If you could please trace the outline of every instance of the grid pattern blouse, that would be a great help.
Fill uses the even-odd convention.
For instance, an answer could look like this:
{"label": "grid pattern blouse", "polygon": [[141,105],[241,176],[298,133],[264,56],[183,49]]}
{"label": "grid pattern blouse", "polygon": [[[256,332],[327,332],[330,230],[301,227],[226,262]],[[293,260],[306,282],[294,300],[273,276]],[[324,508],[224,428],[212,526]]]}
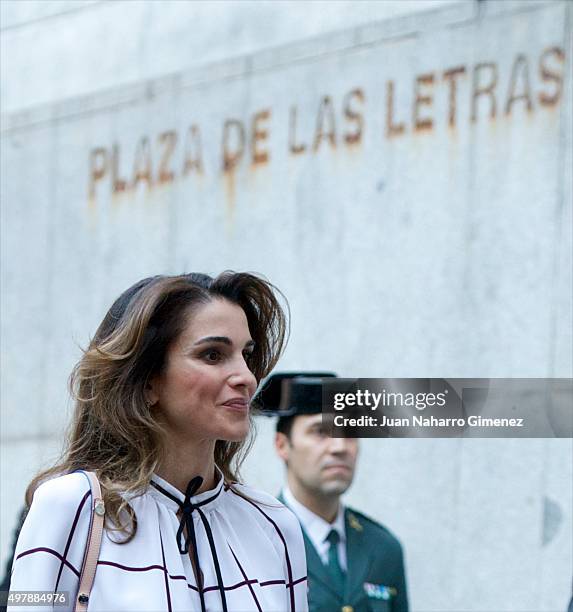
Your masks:
{"label": "grid pattern blouse", "polygon": [[[280,612],[306,612],[308,608],[305,552],[300,526],[294,515],[273,497],[243,485],[227,485],[219,472],[219,481],[215,488],[190,498],[196,554],[195,558],[201,580],[197,581],[189,553],[181,553],[181,509],[186,497],[166,481],[155,475],[145,493],[130,500],[137,517],[138,526],[136,536],[127,544],[114,543],[117,534],[104,533],[88,610],[92,612],[130,611],[137,612],[179,611]],[[11,591],[69,591],[70,606],[59,610],[73,610],[90,522],[90,487],[84,473],[72,473],[46,482],[38,488],[18,541],[11,579]],[[9,606],[9,612],[18,610]]]}

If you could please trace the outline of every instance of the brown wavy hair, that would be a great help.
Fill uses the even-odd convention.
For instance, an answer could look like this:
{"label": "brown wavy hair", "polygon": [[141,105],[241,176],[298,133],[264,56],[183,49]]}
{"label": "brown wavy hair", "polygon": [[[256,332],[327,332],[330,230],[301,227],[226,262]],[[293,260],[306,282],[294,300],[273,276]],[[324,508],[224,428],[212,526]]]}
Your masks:
{"label": "brown wavy hair", "polygon": [[[155,276],[141,280],[121,294],[108,311],[70,377],[70,390],[76,404],[62,456],[56,465],[38,474],[26,489],[26,503],[30,504],[36,487],[48,479],[78,470],[96,471],[101,483],[105,504],[108,530],[124,533],[123,543],[130,541],[137,531],[137,520],[127,498],[144,492],[164,455],[167,433],[158,419],[158,413],[146,403],[145,391],[147,382],[165,368],[167,350],[178,337],[196,308],[215,299],[225,299],[240,306],[244,310],[255,346],[248,365],[258,381],[267,376],[276,363],[284,347],[288,330],[287,317],[276,296],[279,291],[267,281],[253,274],[227,271],[214,278],[200,273],[175,276]],[[242,442],[218,440],[215,446],[215,462],[222,471],[227,482],[239,482],[239,469],[253,441],[253,425],[251,420],[250,435]]]}

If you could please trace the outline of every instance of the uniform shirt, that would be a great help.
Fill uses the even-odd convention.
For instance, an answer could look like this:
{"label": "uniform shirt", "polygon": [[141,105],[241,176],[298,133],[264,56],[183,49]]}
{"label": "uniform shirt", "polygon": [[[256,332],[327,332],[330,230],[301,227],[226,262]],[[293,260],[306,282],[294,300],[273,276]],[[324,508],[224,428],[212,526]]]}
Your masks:
{"label": "uniform shirt", "polygon": [[[307,612],[307,586],[305,553],[301,529],[295,517],[273,497],[242,485],[227,485],[219,471],[219,480],[215,488],[190,498],[195,508],[192,513],[200,570],[203,577],[204,611],[223,610],[223,591],[228,611]],[[200,611],[202,607],[199,591],[189,553],[180,554],[177,534],[180,524],[178,499],[182,504],[185,497],[180,491],[158,476],[153,476],[152,483],[142,495],[131,498],[130,503],[137,517],[137,533],[130,542],[122,545],[115,542],[122,534],[104,531],[95,579],[89,602],[89,612]],[[70,604],[57,610],[73,610],[91,516],[90,503],[91,491],[86,475],[77,472],[47,481],[38,488],[18,541],[11,583],[11,591],[69,591]],[[18,612],[20,608],[8,606],[9,611]],[[47,608],[31,607],[39,612]]]}
{"label": "uniform shirt", "polygon": [[286,485],[283,491],[283,497],[288,507],[294,512],[319,555],[324,565],[328,565],[328,555],[330,547],[330,543],[326,538],[332,529],[336,530],[339,536],[338,551],[338,557],[341,568],[345,571],[347,570],[346,537],[344,514],[344,508],[340,503],[337,515],[333,523],[329,523],[296,500],[289,488]]}

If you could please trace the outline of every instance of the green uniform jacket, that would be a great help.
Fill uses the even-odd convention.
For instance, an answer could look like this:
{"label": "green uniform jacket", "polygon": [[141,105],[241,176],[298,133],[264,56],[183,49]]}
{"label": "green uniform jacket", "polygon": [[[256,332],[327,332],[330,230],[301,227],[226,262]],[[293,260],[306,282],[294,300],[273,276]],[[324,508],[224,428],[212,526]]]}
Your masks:
{"label": "green uniform jacket", "polygon": [[[307,559],[309,594],[309,612],[408,612],[406,584],[402,548],[399,541],[386,528],[358,512],[347,507],[345,514],[347,566],[345,597],[341,598],[331,584],[329,575],[318,554],[303,528],[303,533]],[[286,503],[280,494],[279,501]]]}

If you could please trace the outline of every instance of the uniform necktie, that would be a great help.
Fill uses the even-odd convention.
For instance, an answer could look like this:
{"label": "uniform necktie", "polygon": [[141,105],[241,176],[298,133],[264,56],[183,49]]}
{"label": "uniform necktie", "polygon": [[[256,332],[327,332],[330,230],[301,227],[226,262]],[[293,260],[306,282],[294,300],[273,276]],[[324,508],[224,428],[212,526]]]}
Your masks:
{"label": "uniform necktie", "polygon": [[333,584],[342,598],[344,594],[345,580],[345,574],[341,567],[338,552],[338,546],[340,539],[339,533],[333,528],[329,533],[326,539],[330,544],[328,552],[328,562],[327,567],[333,581]]}

